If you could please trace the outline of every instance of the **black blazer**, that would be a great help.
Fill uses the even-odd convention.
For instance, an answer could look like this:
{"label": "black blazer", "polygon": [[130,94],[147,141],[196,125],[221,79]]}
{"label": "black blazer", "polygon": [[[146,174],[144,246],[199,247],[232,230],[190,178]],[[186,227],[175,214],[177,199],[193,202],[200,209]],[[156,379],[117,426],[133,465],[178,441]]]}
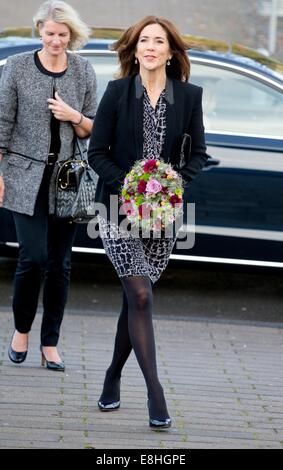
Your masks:
{"label": "black blazer", "polygon": [[[143,153],[143,95],[140,83],[139,76],[132,76],[109,82],[108,86],[100,103],[97,112],[89,145],[88,155],[89,163],[99,176],[96,194],[96,201],[105,204],[109,210],[109,199],[111,194],[118,194],[126,174],[137,160],[142,159]],[[185,167],[180,172],[187,183],[194,179],[202,169],[207,159],[202,112],[202,88],[197,86],[168,78],[166,88],[167,107],[166,112],[166,137],[161,158],[175,165],[179,162],[182,139],[184,132],[191,135],[191,156]]]}

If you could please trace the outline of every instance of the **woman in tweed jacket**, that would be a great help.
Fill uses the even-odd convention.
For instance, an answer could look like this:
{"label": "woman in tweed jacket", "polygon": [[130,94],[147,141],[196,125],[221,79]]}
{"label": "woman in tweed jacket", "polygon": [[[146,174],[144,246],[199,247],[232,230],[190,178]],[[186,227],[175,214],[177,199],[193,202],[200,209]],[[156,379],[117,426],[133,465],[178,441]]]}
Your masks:
{"label": "woman in tweed jacket", "polygon": [[19,245],[19,258],[15,275],[13,306],[15,329],[9,349],[9,358],[15,363],[21,363],[26,359],[28,348],[28,336],[36,313],[42,276],[44,277],[43,310],[41,333],[42,364],[53,370],[64,371],[65,367],[57,350],[57,345],[69,286],[71,250],[75,234],[75,226],[64,221],[56,220],[53,215],[54,209],[54,168],[57,160],[65,160],[73,156],[73,143],[75,135],[84,140],[90,135],[96,110],[96,83],[95,74],[90,63],[78,55],[66,51],[75,49],[88,39],[88,28],[79,18],[74,9],[63,1],[48,1],[41,6],[34,20],[39,30],[43,46],[41,50],[12,56],[8,59],[3,71],[0,88],[0,158],[1,162],[0,185],[0,205],[13,212]]}

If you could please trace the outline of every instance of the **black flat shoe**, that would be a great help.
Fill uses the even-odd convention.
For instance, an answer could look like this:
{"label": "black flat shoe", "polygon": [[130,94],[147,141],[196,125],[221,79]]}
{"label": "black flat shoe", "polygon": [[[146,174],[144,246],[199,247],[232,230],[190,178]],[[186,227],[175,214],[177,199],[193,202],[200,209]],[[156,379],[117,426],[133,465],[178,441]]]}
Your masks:
{"label": "black flat shoe", "polygon": [[170,428],[172,424],[172,422],[170,418],[168,418],[163,420],[149,419],[149,425],[151,429],[156,430],[164,430]]}
{"label": "black flat shoe", "polygon": [[110,411],[114,411],[120,408],[120,401],[109,403],[105,403],[101,401],[98,401],[98,408],[102,411],[106,411],[104,412]]}
{"label": "black flat shoe", "polygon": [[12,363],[18,364],[23,363],[26,359],[28,351],[20,352],[14,351],[12,348],[12,344],[14,336],[16,330],[15,330],[12,337],[10,345],[8,351],[8,356]]}
{"label": "black flat shoe", "polygon": [[64,372],[65,370],[65,366],[64,362],[56,362],[48,361],[46,358],[42,349],[42,346],[40,346],[41,356],[41,363],[42,367],[46,367],[49,370],[61,372]]}

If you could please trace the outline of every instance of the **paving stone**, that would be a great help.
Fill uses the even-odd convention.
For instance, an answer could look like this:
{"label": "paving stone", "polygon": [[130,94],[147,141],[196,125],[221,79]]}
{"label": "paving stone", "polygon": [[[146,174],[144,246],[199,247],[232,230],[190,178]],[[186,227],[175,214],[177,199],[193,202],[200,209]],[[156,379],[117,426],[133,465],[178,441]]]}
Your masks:
{"label": "paving stone", "polygon": [[120,410],[114,413],[101,413],[97,408],[97,400],[101,391],[106,367],[111,359],[117,318],[111,317],[66,315],[63,325],[60,348],[67,365],[65,374],[56,374],[40,367],[38,342],[41,318],[37,317],[30,338],[29,352],[26,362],[20,366],[13,365],[7,358],[6,353],[12,330],[12,316],[6,313],[0,313],[0,449],[84,449],[88,448],[105,449],[172,449],[215,448],[283,449],[283,419],[282,372],[283,330],[276,327],[256,326],[166,319],[160,318],[154,322],[156,333],[159,369],[173,423],[172,429],[167,433],[154,433],[148,428],[147,400],[145,384],[133,353],[123,371]]}

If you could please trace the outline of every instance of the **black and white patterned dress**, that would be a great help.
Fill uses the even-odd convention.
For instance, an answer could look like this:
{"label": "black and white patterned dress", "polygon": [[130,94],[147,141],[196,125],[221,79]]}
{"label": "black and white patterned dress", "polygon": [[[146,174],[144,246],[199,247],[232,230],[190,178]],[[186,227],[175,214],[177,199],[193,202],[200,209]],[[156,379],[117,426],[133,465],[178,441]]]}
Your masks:
{"label": "black and white patterned dress", "polygon": [[[105,251],[115,268],[119,277],[138,276],[148,276],[153,283],[158,280],[167,265],[176,240],[176,238],[137,238],[130,234],[121,230],[116,224],[99,217],[99,223],[100,233]],[[161,94],[156,105],[155,110],[152,106],[145,88],[144,87],[143,98],[143,134],[144,138],[143,149],[143,159],[160,158],[166,135],[166,104],[165,89]]]}

